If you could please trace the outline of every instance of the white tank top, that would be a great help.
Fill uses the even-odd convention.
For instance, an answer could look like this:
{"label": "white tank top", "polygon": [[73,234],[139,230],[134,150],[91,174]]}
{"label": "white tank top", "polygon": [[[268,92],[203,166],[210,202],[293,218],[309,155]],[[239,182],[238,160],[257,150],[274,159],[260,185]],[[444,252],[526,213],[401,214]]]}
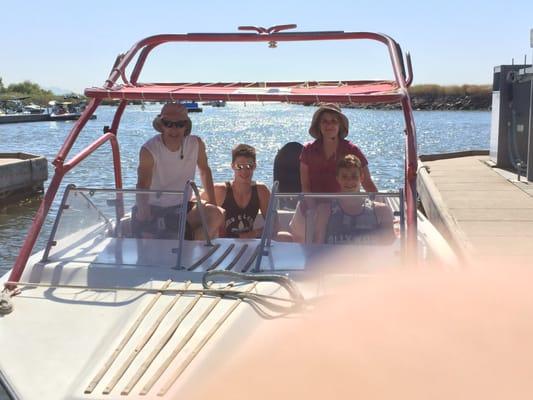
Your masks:
{"label": "white tank top", "polygon": [[[194,135],[189,135],[185,137],[182,145],[184,148],[174,152],[169,150],[164,144],[161,133],[150,139],[143,145],[151,154],[154,160],[154,165],[150,190],[159,190],[184,191],[187,180],[194,180],[195,176],[198,157],[199,145],[199,138]],[[182,202],[176,195],[158,196],[154,194],[150,196],[149,204],[165,207],[173,206]]]}

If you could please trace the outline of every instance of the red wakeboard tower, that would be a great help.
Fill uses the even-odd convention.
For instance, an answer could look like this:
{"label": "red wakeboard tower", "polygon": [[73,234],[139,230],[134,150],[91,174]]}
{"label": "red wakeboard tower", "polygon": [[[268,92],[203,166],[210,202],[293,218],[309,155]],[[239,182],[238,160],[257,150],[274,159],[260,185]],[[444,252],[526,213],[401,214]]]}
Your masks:
{"label": "red wakeboard tower", "polygon": [[[127,52],[118,56],[108,78],[102,87],[93,87],[85,90],[85,95],[91,99],[87,107],[72,129],[54,160],[55,172],[12,270],[9,281],[18,283],[64,175],[108,140],[112,148],[116,189],[122,189],[122,180],[120,158],[117,135],[121,118],[129,100],[166,101],[191,100],[206,101],[213,100],[236,101],[282,101],[304,103],[332,102],[345,104],[354,103],[401,103],[405,121],[405,192],[407,233],[407,253],[411,260],[415,260],[417,236],[416,221],[416,181],[417,165],[416,134],[408,88],[413,78],[410,56],[406,55],[407,71],[400,46],[390,36],[369,32],[324,31],[320,32],[283,32],[297,27],[293,24],[269,27],[241,26],[240,30],[254,32],[167,34],[151,36],[139,41]],[[275,48],[279,42],[328,41],[335,40],[368,40],[378,42],[387,47],[395,80],[306,81],[294,82],[209,82],[179,83],[139,83],[138,78],[151,51],[163,44],[175,42],[234,43],[267,42],[269,48]],[[79,134],[87,122],[104,99],[119,100],[111,126],[102,136],[70,159],[66,159]],[[127,67],[132,67],[130,77],[126,72]]]}

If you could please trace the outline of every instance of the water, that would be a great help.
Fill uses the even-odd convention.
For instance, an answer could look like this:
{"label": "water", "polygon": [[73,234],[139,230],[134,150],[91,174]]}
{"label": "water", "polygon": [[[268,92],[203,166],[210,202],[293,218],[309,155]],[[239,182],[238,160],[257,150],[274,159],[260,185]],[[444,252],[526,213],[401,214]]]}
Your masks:
{"label": "water", "polygon": [[[215,181],[229,180],[232,175],[229,165],[231,161],[231,148],[238,143],[249,143],[256,147],[258,154],[258,167],[255,174],[256,179],[270,184],[272,180],[272,161],[278,149],[288,141],[304,142],[312,140],[307,131],[315,108],[286,104],[236,103],[222,108],[204,107],[203,113],[190,113],[193,124],[193,133],[200,135],[206,144],[210,164]],[[345,109],[350,122],[350,133],[348,138],[361,147],[367,157],[374,180],[380,190],[396,190],[403,185],[403,163],[404,151],[403,116],[401,111],[392,111]],[[417,129],[419,154],[438,153],[474,149],[489,149],[490,112],[434,111],[420,111],[414,113]],[[51,163],[72,126],[72,121],[0,125],[0,152],[24,152],[42,155]],[[144,111],[138,106],[130,106],[124,113],[119,134],[124,187],[133,188],[136,183],[136,171],[140,146],[155,133],[150,124],[160,109],[161,105],[148,105]],[[23,201],[0,210],[0,272],[11,267],[20,248],[39,204],[39,199]],[[113,187],[112,159],[109,144],[105,144],[66,176],[35,248],[42,249],[65,185],[73,182],[79,186],[100,187]],[[110,125],[116,108],[102,107],[97,110],[98,119],[89,121],[78,142],[70,152],[70,157],[100,136],[105,125]],[[49,164],[49,175],[53,174],[53,166]]]}

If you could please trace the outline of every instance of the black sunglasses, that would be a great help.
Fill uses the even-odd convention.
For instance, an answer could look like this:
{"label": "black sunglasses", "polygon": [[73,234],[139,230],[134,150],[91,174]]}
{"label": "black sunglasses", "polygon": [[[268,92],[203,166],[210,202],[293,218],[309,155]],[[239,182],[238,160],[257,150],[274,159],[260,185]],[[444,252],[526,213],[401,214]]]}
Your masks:
{"label": "black sunglasses", "polygon": [[187,121],[186,120],[172,121],[161,119],[162,124],[167,128],[173,128],[171,127],[181,128],[185,127],[187,125]]}

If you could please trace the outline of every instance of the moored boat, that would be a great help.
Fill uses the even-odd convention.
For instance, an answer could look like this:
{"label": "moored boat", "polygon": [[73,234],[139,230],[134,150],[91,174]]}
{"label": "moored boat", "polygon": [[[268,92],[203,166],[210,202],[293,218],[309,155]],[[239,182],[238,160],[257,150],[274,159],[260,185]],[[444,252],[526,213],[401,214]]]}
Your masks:
{"label": "moored boat", "polygon": [[[120,57],[103,87],[86,89],[86,94],[91,100],[54,160],[55,173],[31,229],[12,270],[2,280],[6,287],[2,300],[4,312],[13,311],[1,321],[0,340],[5,344],[17,341],[25,346],[6,346],[0,359],[0,377],[13,398],[35,399],[98,398],[112,399],[158,395],[164,398],[176,398],[200,383],[206,375],[216,372],[216,360],[229,356],[234,344],[246,338],[251,332],[267,328],[272,318],[300,314],[307,301],[327,293],[330,286],[323,283],[347,276],[378,274],[405,264],[426,263],[431,256],[446,266],[455,259],[446,243],[416,210],[416,183],[417,167],[415,130],[408,90],[413,76],[408,56],[406,70],[399,45],[386,35],[363,32],[281,32],[291,26],[279,26],[268,29],[256,28],[257,33],[159,35],[143,39]],[[201,210],[196,185],[192,182],[178,192],[145,191],[123,188],[118,137],[120,121],[129,100],[177,101],[186,100],[262,101],[389,102],[401,102],[404,112],[406,149],[404,186],[392,193],[342,195],[338,194],[280,193],[274,183],[261,239],[217,239],[202,241],[184,240],[186,202],[192,190]],[[187,83],[150,84],[137,82],[146,58],[154,48],[169,42],[219,42],[223,40],[237,43],[262,42],[270,46],[287,41],[370,40],[383,44],[390,56],[394,79],[390,81]],[[276,213],[280,215],[281,225],[286,224],[295,210],[280,208],[281,200],[289,197],[330,199],[351,196],[379,197],[394,206],[396,233],[390,243],[368,242],[344,246],[308,243],[282,243],[273,240]],[[107,142],[111,145],[115,188],[90,188],[67,186],[45,248],[30,256],[42,225],[66,173]],[[175,238],[137,238],[132,228],[131,212],[139,194],[174,197],[182,206],[177,216],[180,229]],[[68,155],[89,119],[105,98],[120,100],[113,121],[107,132],[69,160]],[[331,261],[340,248],[351,257],[343,266]],[[126,77],[126,67],[133,72]]]}
{"label": "moored boat", "polygon": [[[7,113],[6,112],[0,113],[0,124],[32,122],[53,121],[66,121],[79,119],[85,106],[83,102],[77,104],[70,102],[59,102],[54,100],[49,102],[48,107],[46,109],[33,104],[23,105],[20,101],[17,107],[9,109]],[[96,119],[96,115],[92,115],[89,119]]]}
{"label": "moored boat", "polygon": [[45,120],[48,116],[46,113],[46,109],[32,103],[28,104],[23,103],[30,97],[19,97],[17,98],[13,98],[0,100],[0,123],[32,122]]}
{"label": "moored boat", "polygon": [[181,104],[182,104],[186,107],[188,112],[202,112],[203,110],[196,101],[182,101]]}
{"label": "moored boat", "polygon": [[203,102],[202,105],[206,105],[214,107],[224,107],[226,106],[226,102],[223,100],[212,100],[214,101]]}
{"label": "moored boat", "polygon": [[[54,121],[59,121],[76,120],[80,118],[81,114],[85,108],[87,104],[81,102],[76,104],[72,102],[68,101],[61,102],[53,100],[49,102],[50,109],[49,116],[49,120]],[[89,119],[96,119],[96,115],[92,115]]]}

